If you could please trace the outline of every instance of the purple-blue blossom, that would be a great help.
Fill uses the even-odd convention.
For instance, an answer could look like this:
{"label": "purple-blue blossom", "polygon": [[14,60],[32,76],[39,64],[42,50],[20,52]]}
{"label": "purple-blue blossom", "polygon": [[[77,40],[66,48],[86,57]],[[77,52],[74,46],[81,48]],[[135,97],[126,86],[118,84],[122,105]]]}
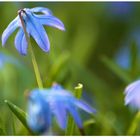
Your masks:
{"label": "purple-blue blossom", "polygon": [[[47,8],[41,7],[35,7],[35,8],[28,9],[30,8],[25,8],[21,11],[21,15],[24,22],[25,27],[29,37],[33,37],[36,42],[41,49],[45,52],[48,52],[50,49],[50,44],[47,33],[46,32],[43,26],[45,25],[54,27],[60,30],[64,31],[65,29],[64,25],[59,19],[54,16],[53,15],[51,11]],[[8,26],[5,30],[2,35],[2,46],[4,46],[7,40],[13,32],[17,29],[18,29],[18,31],[15,38],[15,46],[18,51],[21,55],[26,55],[27,53],[27,49],[28,45],[23,28],[21,22],[19,15],[8,25]]]}
{"label": "purple-blue blossom", "polygon": [[110,2],[112,3],[107,3],[107,11],[110,16],[111,14],[111,17],[116,18],[117,16],[117,20],[119,18],[123,20],[129,19],[130,16],[131,18],[134,10],[134,4],[129,2]]}
{"label": "purple-blue blossom", "polygon": [[122,46],[118,49],[116,55],[115,53],[115,58],[114,58],[118,65],[122,67],[122,68],[129,69],[131,65],[131,57],[132,53],[131,46],[132,42],[135,42],[136,43],[137,55],[138,59],[140,59],[140,42],[139,38],[140,34],[140,28],[136,28],[129,32],[127,39],[123,42]]}
{"label": "purple-blue blossom", "polygon": [[28,112],[28,116],[27,121],[29,126],[33,131],[38,132],[44,132],[48,130],[51,124],[52,118],[55,117],[60,128],[65,129],[67,126],[67,117],[68,113],[70,113],[74,119],[75,122],[79,128],[83,128],[83,126],[81,118],[79,113],[78,112],[78,108],[79,108],[89,113],[95,113],[96,111],[95,109],[90,106],[85,102],[83,100],[77,99],[72,95],[72,93],[64,89],[59,85],[56,84],[51,87],[52,88],[46,89],[35,89],[30,93],[29,97]]}
{"label": "purple-blue blossom", "polygon": [[125,105],[129,105],[133,108],[138,109],[140,109],[140,80],[138,80],[128,85],[125,90]]}
{"label": "purple-blue blossom", "polygon": [[125,45],[123,46],[117,50],[117,53],[115,54],[115,58],[114,58],[117,64],[121,67],[125,69],[126,69],[130,68],[131,64],[131,59],[130,61],[131,57],[131,50],[129,46],[130,45]]}

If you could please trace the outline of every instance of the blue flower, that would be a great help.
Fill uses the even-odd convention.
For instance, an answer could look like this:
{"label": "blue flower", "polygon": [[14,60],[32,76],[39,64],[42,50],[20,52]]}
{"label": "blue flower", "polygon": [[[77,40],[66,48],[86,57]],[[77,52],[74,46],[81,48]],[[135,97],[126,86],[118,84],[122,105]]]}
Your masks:
{"label": "blue flower", "polygon": [[[43,51],[48,52],[50,49],[50,45],[48,37],[44,28],[43,25],[51,26],[57,28],[61,30],[65,30],[63,23],[57,18],[53,16],[51,11],[49,9],[41,7],[35,7],[37,8],[28,9],[30,8],[25,8],[22,10],[21,11],[22,18],[23,18],[26,29],[29,36],[32,36],[38,45]],[[4,46],[7,40],[12,33],[18,28],[19,28],[19,30],[16,35],[15,40],[15,46],[21,55],[26,55],[27,53],[27,49],[28,45],[26,40],[24,32],[19,15],[8,25],[8,26],[5,30],[2,35],[2,45]]]}
{"label": "blue flower", "polygon": [[125,105],[129,105],[133,108],[140,109],[140,80],[138,80],[134,82],[127,86],[125,90]]}
{"label": "blue flower", "polygon": [[69,112],[73,117],[75,121],[75,122],[79,128],[83,128],[82,121],[80,117],[78,112],[78,108],[80,108],[89,113],[94,113],[97,111],[91,107],[85,102],[81,100],[77,99],[68,91],[64,89],[59,85],[54,85],[52,88],[48,89],[36,89],[32,91],[31,92],[29,96],[28,112],[28,116],[27,121],[29,126],[33,131],[38,132],[42,132],[47,131],[51,124],[51,119],[54,115],[60,127],[60,128],[65,129],[67,125],[67,113]]}
{"label": "blue flower", "polygon": [[125,2],[110,2],[112,3],[107,3],[107,10],[109,10],[108,14],[111,15],[111,16],[116,18],[116,17],[125,20],[130,18],[128,17],[132,17],[132,14],[134,10],[134,4],[133,3]]}
{"label": "blue flower", "polygon": [[131,64],[131,59],[130,61],[131,55],[131,50],[128,45],[124,45],[123,47],[119,48],[116,54],[115,53],[115,58],[114,58],[117,64],[121,67],[125,69],[126,69],[130,68]]}
{"label": "blue flower", "polygon": [[136,28],[134,29],[129,33],[127,38],[120,48],[116,51],[118,52],[116,53],[114,58],[118,65],[125,69],[127,69],[131,68],[131,59],[132,51],[131,46],[132,42],[136,43],[137,55],[139,61],[140,57],[140,42],[139,38],[140,34],[140,28]]}

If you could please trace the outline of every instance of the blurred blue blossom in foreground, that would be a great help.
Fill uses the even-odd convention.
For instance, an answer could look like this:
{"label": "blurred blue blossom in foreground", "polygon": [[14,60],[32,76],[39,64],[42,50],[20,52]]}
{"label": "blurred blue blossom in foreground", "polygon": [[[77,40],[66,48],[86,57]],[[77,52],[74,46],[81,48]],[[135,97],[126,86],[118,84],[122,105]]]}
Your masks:
{"label": "blurred blue blossom in foreground", "polygon": [[[43,25],[46,25],[51,26],[57,28],[61,30],[65,30],[63,23],[57,18],[53,16],[51,11],[49,9],[41,7],[37,7],[31,9],[25,8],[22,10],[20,10],[22,18],[23,18],[27,33],[28,33],[28,35],[33,37],[38,45],[43,51],[48,52],[50,49],[50,43],[48,37],[44,28]],[[27,53],[27,48],[28,46],[24,32],[19,15],[8,25],[8,26],[5,30],[2,35],[2,45],[4,46],[7,40],[12,33],[18,28],[19,28],[19,30],[15,38],[15,46],[21,55],[26,55]]]}
{"label": "blurred blue blossom in foreground", "polygon": [[27,121],[29,126],[33,131],[38,132],[43,132],[47,131],[51,124],[51,120],[53,116],[55,116],[58,123],[61,128],[64,129],[67,127],[67,113],[69,112],[73,117],[75,121],[75,122],[79,128],[83,128],[82,121],[80,117],[78,112],[78,108],[80,108],[89,113],[95,113],[96,111],[95,109],[91,107],[85,102],[81,100],[77,99],[68,91],[64,89],[59,85],[55,84],[49,89],[36,89],[32,91],[31,92],[29,96],[28,112],[28,116]]}
{"label": "blurred blue blossom in foreground", "polygon": [[130,50],[129,46],[125,46],[123,47],[118,50],[116,55],[115,56],[115,60],[120,67],[121,65],[121,67],[126,69],[130,67],[130,57],[131,53],[130,55]]}
{"label": "blurred blue blossom in foreground", "polygon": [[129,2],[112,2],[107,4],[107,9],[108,7],[109,13],[107,14],[113,15],[111,16],[116,18],[117,17],[122,19],[126,19],[126,18],[130,17],[131,13],[133,12],[134,8],[133,4]]}
{"label": "blurred blue blossom in foreground", "polygon": [[128,85],[125,90],[125,105],[129,105],[133,108],[140,109],[140,80],[138,80]]}
{"label": "blurred blue blossom in foreground", "polygon": [[0,69],[2,69],[3,68],[5,64],[10,63],[8,64],[13,64],[17,65],[19,63],[16,61],[17,60],[13,58],[13,57],[6,54],[2,52],[0,52]]}
{"label": "blurred blue blossom in foreground", "polygon": [[140,34],[140,29],[138,28],[134,29],[136,30],[131,31],[128,37],[125,42],[118,50],[115,56],[115,60],[119,66],[121,66],[123,68],[128,69],[130,67],[131,63],[131,54],[132,56],[131,50],[131,46],[132,42],[135,42],[137,46],[135,47],[137,47],[138,59],[140,59],[140,42],[139,38]]}

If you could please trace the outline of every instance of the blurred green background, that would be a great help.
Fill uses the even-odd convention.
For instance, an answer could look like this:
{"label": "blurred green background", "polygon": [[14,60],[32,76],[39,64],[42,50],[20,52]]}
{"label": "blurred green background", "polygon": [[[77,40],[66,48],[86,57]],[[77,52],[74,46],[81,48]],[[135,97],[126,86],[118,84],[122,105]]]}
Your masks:
{"label": "blurred green background", "polygon": [[[139,62],[140,48],[140,17],[139,19],[140,11],[140,3],[124,2],[0,2],[0,35],[11,21],[17,16],[17,11],[22,8],[29,8],[41,6],[49,8],[53,13],[57,17],[64,23],[66,30],[65,32],[60,31],[51,27],[45,27],[49,37],[51,46],[51,49],[49,53],[43,52],[37,45],[34,40],[32,40],[33,46],[43,81],[45,87],[49,87],[54,81],[62,85],[67,89],[73,91],[74,87],[81,82],[84,86],[83,98],[91,105],[97,109],[97,113],[95,116],[95,122],[88,125],[85,122],[92,118],[89,116],[83,116],[85,123],[85,130],[87,135],[126,135],[127,130],[135,114],[136,113],[124,105],[124,96],[123,92],[126,85],[134,80],[139,78],[140,70]],[[28,90],[33,90],[37,85],[29,54],[26,56],[21,56],[14,47],[14,39],[16,32],[8,39],[5,48],[0,47],[0,51],[5,53],[15,58],[20,65],[6,64],[0,70],[0,111],[2,115],[0,117],[0,135],[29,135],[26,129],[12,113],[4,103],[4,100],[7,99],[26,111],[27,104],[27,100],[24,93]],[[53,129],[55,135],[64,135],[63,131],[59,129],[57,124],[55,122]],[[136,135],[140,135],[140,131],[136,131]],[[79,135],[78,129],[74,135]],[[16,129],[14,133],[14,125]]]}

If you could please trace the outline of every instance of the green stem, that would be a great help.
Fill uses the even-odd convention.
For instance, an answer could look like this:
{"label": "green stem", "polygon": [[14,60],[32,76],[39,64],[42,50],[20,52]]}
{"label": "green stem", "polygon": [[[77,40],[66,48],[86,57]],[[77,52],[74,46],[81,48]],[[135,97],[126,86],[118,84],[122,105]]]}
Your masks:
{"label": "green stem", "polygon": [[16,131],[15,126],[14,116],[12,114],[12,123],[13,135],[16,135]]}
{"label": "green stem", "polygon": [[36,78],[38,85],[39,88],[43,88],[43,86],[40,74],[36,59],[34,54],[30,40],[30,39],[26,30],[25,24],[21,14],[23,14],[21,13],[25,14],[27,13],[23,10],[19,10],[19,12],[18,12],[21,22],[25,35],[29,49],[31,56],[31,58],[34,70]]}
{"label": "green stem", "polygon": [[29,48],[31,56],[32,63],[33,65],[36,78],[38,85],[39,88],[43,88],[43,84],[41,78],[39,70],[35,56],[31,45],[30,44]]}
{"label": "green stem", "polygon": [[[66,130],[65,135],[70,136],[71,136],[75,133],[74,132],[76,126],[72,117],[70,116],[69,115],[68,121],[68,125]],[[80,99],[81,98],[83,85],[79,83],[77,87],[75,87],[75,94],[74,94],[77,99]],[[81,135],[85,135],[84,130],[85,129],[80,129],[79,127],[79,130],[81,134]]]}
{"label": "green stem", "polygon": [[79,83],[78,86],[75,87],[75,97],[78,99],[80,99],[82,95],[82,93],[83,85]]}
{"label": "green stem", "polygon": [[138,123],[140,120],[140,111],[138,112],[137,113],[134,118],[128,130],[127,135],[134,135],[135,132],[137,128],[138,124]]}

